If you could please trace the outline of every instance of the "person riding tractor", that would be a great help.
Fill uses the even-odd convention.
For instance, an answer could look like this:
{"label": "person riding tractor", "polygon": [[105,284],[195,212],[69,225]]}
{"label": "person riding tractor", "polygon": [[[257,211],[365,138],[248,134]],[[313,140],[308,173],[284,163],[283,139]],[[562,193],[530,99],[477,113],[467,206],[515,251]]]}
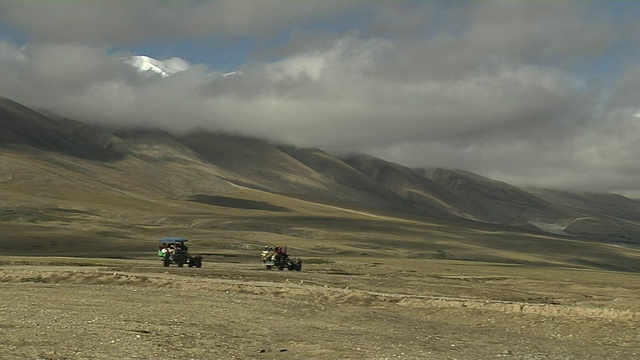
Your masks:
{"label": "person riding tractor", "polygon": [[266,246],[265,247],[261,254],[262,260],[265,265],[266,269],[270,270],[274,266],[281,270],[285,268],[292,270],[301,271],[302,264],[302,260],[300,258],[294,259],[289,259],[286,246],[276,246],[273,248]]}
{"label": "person riding tractor", "polygon": [[178,267],[182,267],[187,264],[191,267],[196,267],[200,268],[202,265],[202,256],[189,254],[187,245],[185,244],[188,240],[183,238],[173,237],[167,237],[160,239],[161,244],[157,253],[158,256],[163,262],[164,267],[169,267],[171,263],[175,263]]}

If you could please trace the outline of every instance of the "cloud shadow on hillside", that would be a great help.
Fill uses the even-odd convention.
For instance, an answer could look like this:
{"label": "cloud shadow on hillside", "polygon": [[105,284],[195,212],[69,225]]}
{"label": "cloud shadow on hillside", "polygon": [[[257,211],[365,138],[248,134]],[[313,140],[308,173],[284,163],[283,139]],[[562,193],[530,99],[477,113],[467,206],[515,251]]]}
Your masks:
{"label": "cloud shadow on hillside", "polygon": [[243,209],[272,211],[277,212],[285,212],[290,210],[287,208],[274,205],[265,202],[249,200],[220,196],[198,194],[189,197],[189,201],[192,201],[215,206]]}

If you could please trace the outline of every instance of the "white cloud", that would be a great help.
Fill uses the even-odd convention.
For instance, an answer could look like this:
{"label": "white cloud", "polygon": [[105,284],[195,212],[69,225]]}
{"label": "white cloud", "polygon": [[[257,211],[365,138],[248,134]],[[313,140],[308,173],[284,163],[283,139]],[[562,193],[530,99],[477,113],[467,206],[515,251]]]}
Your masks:
{"label": "white cloud", "polygon": [[251,36],[264,36],[273,34],[291,24],[310,20],[328,18],[358,5],[356,1],[347,2],[339,0],[307,1],[287,0],[279,1],[246,0],[198,1],[194,0],[176,1],[139,0],[133,1],[103,1],[66,0],[46,1],[35,3],[13,0],[2,0],[0,4],[0,21],[23,29],[38,41],[71,42],[98,45],[118,43],[133,43],[144,40],[155,40],[178,39],[216,35]]}
{"label": "white cloud", "polygon": [[[121,8],[108,2],[48,2],[32,12],[21,2],[0,2],[0,19],[26,28],[35,38],[22,47],[0,39],[0,95],[81,120],[126,125],[152,125],[183,132],[197,127],[238,132],[302,146],[314,146],[337,152],[365,152],[411,166],[439,166],[463,168],[515,183],[603,190],[638,191],[636,156],[640,151],[637,98],[640,82],[637,64],[625,61],[618,80],[605,89],[585,72],[575,71],[578,67],[597,68],[619,38],[625,36],[606,16],[587,12],[583,2],[479,2],[465,3],[421,2],[348,2],[262,2],[129,2]],[[281,48],[271,49],[263,61],[258,53],[232,76],[187,61],[180,53],[158,60],[157,67],[177,70],[170,76],[145,76],[121,61],[122,54],[114,54],[108,43],[227,34],[247,36],[259,33],[273,33],[312,18],[318,19],[341,13],[344,7],[363,7],[374,14],[371,21],[353,31],[310,33],[300,28]],[[48,23],[68,17],[79,17],[76,27],[58,27]],[[410,10],[411,21],[401,22]]]}

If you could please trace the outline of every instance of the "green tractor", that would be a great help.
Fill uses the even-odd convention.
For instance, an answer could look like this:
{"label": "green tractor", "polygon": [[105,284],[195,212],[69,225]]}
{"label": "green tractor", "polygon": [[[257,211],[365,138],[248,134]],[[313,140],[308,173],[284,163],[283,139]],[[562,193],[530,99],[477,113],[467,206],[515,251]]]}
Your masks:
{"label": "green tractor", "polygon": [[277,246],[275,250],[267,246],[266,246],[264,251],[262,253],[262,260],[267,270],[271,270],[272,268],[276,268],[280,270],[288,269],[290,271],[302,271],[302,259],[298,258],[290,258],[286,251],[283,252],[277,251]]}
{"label": "green tractor", "polygon": [[192,255],[188,252],[188,248],[186,244],[187,239],[176,237],[166,237],[159,240],[161,244],[157,254],[158,256],[163,262],[163,267],[169,267],[172,262],[179,267],[183,267],[186,263],[189,267],[195,267],[199,268],[202,267],[202,256],[198,255]]}

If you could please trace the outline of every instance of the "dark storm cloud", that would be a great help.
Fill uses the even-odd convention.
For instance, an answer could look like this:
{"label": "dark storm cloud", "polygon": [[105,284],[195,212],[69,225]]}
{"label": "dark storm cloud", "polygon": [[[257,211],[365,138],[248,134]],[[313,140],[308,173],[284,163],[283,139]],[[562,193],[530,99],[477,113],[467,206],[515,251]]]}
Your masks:
{"label": "dark storm cloud", "polygon": [[[590,2],[449,1],[445,2],[206,1],[159,2],[77,1],[35,2],[0,1],[0,20],[25,30],[32,38],[22,47],[0,39],[0,93],[24,103],[79,119],[125,125],[152,125],[183,132],[197,127],[238,132],[302,146],[315,146],[334,152],[364,152],[415,167],[438,166],[463,168],[520,185],[532,185],[640,192],[635,180],[640,174],[637,161],[640,120],[638,54],[630,44],[636,44],[637,28],[628,23],[635,17],[601,10],[607,6]],[[114,43],[228,35],[265,38],[284,30],[290,31],[281,46],[257,53],[232,75],[221,73],[202,64],[189,64],[188,69],[168,77],[135,71],[111,51]],[[357,29],[346,22],[312,32],[304,27],[308,23],[346,15],[359,16]]]}

